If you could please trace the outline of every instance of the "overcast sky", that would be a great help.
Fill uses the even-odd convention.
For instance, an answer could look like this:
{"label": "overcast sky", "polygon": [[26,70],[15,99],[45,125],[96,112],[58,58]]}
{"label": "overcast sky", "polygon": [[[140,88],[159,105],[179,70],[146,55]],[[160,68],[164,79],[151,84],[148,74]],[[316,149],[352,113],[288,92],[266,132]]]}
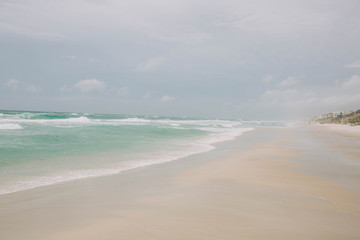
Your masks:
{"label": "overcast sky", "polygon": [[0,109],[6,109],[112,113],[254,119],[305,119],[312,116],[332,111],[356,110],[360,108],[360,0],[304,0],[300,1],[282,0],[215,0],[128,0],[0,0]]}

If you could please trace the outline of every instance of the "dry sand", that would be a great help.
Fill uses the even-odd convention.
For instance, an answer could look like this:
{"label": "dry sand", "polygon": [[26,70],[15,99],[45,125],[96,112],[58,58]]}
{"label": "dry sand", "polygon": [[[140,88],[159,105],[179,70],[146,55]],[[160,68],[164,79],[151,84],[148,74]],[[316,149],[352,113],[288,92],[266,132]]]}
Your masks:
{"label": "dry sand", "polygon": [[354,126],[342,124],[323,124],[319,125],[319,124],[316,126],[322,127],[324,131],[326,131],[337,134],[342,136],[349,137],[353,137],[360,138],[360,126]]}
{"label": "dry sand", "polygon": [[[274,128],[250,132],[240,138],[239,142],[253,139],[257,140],[246,145],[239,144],[235,154],[215,159],[188,159],[141,169],[116,176],[93,179],[6,195],[0,199],[0,239],[173,239],[244,239],[248,240],[257,239],[360,239],[360,189],[352,186],[359,186],[360,180],[352,171],[357,172],[360,167],[360,159],[355,155],[347,154],[348,148],[331,149],[333,142],[344,140],[333,133],[329,136],[316,129],[308,128],[298,128],[278,129]],[[333,164],[328,163],[326,172],[319,167],[329,154],[334,155],[334,151],[342,155]],[[310,140],[319,142],[321,148],[308,144]],[[350,146],[357,146],[358,139],[352,137]],[[337,172],[341,167],[342,171],[334,177],[332,173]],[[317,166],[308,163],[320,161]],[[353,164],[348,171],[349,160]]]}

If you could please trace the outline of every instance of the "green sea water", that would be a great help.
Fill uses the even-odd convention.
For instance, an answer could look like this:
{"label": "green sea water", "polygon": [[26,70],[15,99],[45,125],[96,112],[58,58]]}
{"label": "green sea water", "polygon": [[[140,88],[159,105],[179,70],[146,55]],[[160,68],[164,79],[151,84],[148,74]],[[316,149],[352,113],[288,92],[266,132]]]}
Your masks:
{"label": "green sea water", "polygon": [[83,178],[115,174],[133,168],[175,160],[194,154],[209,151],[215,148],[217,142],[232,140],[243,133],[259,126],[280,126],[285,124],[276,122],[248,122],[240,120],[229,120],[190,118],[107,114],[69,113],[50,112],[0,111],[0,194],[4,194]]}

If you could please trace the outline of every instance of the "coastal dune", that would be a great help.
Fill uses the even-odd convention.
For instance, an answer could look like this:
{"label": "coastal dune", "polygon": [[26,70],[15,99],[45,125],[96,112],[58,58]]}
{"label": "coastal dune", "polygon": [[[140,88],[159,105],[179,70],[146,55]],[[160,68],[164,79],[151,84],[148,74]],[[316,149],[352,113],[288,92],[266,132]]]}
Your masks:
{"label": "coastal dune", "polygon": [[[263,128],[245,134],[232,143],[224,144],[214,151],[172,162],[141,168],[111,176],[82,180],[0,196],[0,239],[7,239],[254,239],[357,239],[360,235],[360,174],[360,160],[357,155],[360,150],[358,138],[337,135],[318,127],[298,126],[289,128]],[[337,148],[332,147],[335,142],[339,143]],[[347,147],[341,147],[345,142]]]}

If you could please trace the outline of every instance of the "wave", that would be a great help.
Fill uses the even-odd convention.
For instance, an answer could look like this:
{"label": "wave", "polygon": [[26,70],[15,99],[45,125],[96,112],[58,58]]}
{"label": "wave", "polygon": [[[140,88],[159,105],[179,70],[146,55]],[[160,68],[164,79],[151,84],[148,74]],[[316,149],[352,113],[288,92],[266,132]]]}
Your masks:
{"label": "wave", "polygon": [[43,124],[51,126],[52,125],[56,127],[78,127],[92,125],[109,125],[113,126],[130,125],[153,125],[173,127],[173,128],[180,127],[184,127],[190,129],[195,129],[200,126],[204,127],[225,128],[231,128],[238,127],[242,125],[241,121],[223,120],[200,120],[159,118],[155,119],[151,119],[138,117],[127,117],[121,116],[124,118],[98,118],[104,115],[91,116],[88,114],[82,114],[82,116],[75,113],[65,115],[57,114],[51,114],[39,113],[35,114],[26,112],[24,113],[0,117],[0,123],[29,124]]}
{"label": "wave", "polygon": [[19,180],[5,185],[0,188],[0,195],[7,194],[39,187],[63,183],[76,180],[110,175],[117,174],[121,172],[141,167],[178,160],[192,155],[210,151],[216,148],[214,144],[224,141],[232,140],[245,132],[253,130],[253,128],[243,128],[239,129],[230,129],[219,131],[215,131],[215,129],[207,129],[213,131],[213,134],[208,135],[208,136],[191,142],[187,141],[179,144],[182,145],[186,144],[185,149],[175,145],[173,149],[168,151],[160,151],[149,153],[145,156],[141,154],[141,158],[135,159],[131,161],[122,162],[118,164],[110,166],[106,168],[88,169],[58,172],[46,175]]}
{"label": "wave", "polygon": [[210,132],[214,132],[214,133],[209,135],[209,137],[205,140],[204,141],[208,144],[210,145],[215,144],[219,142],[234,140],[237,137],[241,135],[246,132],[255,130],[253,129],[255,128],[245,128],[227,129],[218,129],[213,128],[209,129],[205,129]]}
{"label": "wave", "polygon": [[[115,174],[129,169],[176,160],[192,155],[213,150],[219,142],[232,140],[244,133],[265,123],[246,123],[240,120],[204,119],[150,116],[114,115],[79,113],[62,113],[1,111],[0,120],[0,130],[24,129],[23,130],[6,132],[6,138],[0,139],[0,146],[7,151],[0,158],[0,162],[4,168],[0,169],[0,194],[4,194],[28,189],[86,178]],[[106,156],[100,159],[92,157],[96,155]],[[114,153],[113,157],[108,157],[108,153]],[[26,174],[21,174],[27,170]],[[5,173],[2,177],[1,173]]]}
{"label": "wave", "polygon": [[57,119],[13,119],[5,118],[1,119],[1,122],[5,122],[9,124],[14,123],[36,124],[50,124],[48,125],[54,124],[58,124],[77,123],[91,123],[91,121],[89,118],[82,116],[80,117],[75,118]]}
{"label": "wave", "polygon": [[23,129],[23,127],[21,125],[13,123],[7,123],[3,124],[0,124],[0,130],[14,130]]}

